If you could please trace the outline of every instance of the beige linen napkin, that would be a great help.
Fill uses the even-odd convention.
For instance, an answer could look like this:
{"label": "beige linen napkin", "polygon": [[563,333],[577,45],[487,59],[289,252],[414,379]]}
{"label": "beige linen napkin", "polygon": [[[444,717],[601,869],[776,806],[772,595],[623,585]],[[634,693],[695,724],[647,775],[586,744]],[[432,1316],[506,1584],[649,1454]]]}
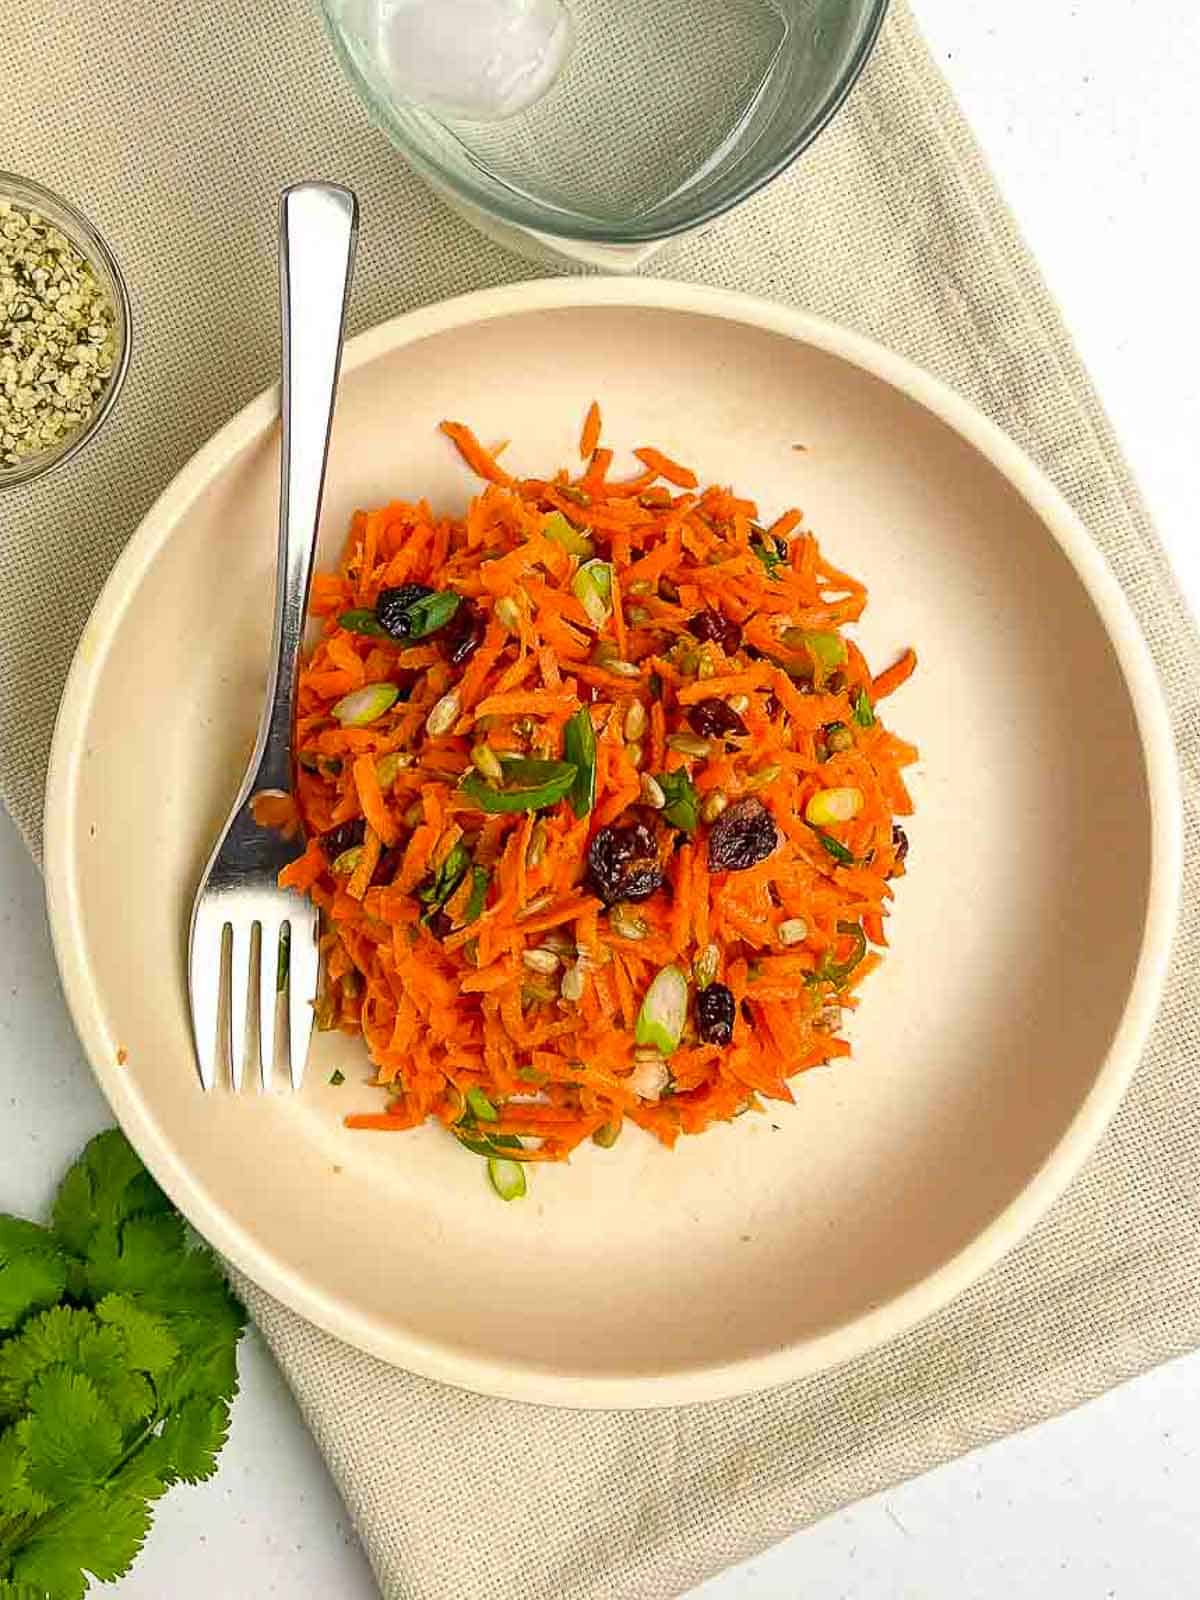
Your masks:
{"label": "beige linen napkin", "polygon": [[[415,1600],[575,1600],[670,1596],[840,1505],[1072,1405],[1200,1340],[1200,984],[1178,963],[1146,1058],[1117,1121],[1082,1177],[1027,1243],[942,1314],[887,1348],[830,1374],[744,1401],[654,1414],[578,1414],[512,1406],[443,1389],[354,1353],[247,1286],[247,1299],[284,1369],[352,1511],[386,1595]],[[343,179],[361,193],[365,220],[353,308],[356,328],[453,292],[531,274],[450,216],[404,168],[350,99],[304,0],[215,0],[197,7],[130,0],[0,0],[5,89],[0,101],[0,165],[28,172],[79,201],[106,229],[131,278],[137,317],[135,360],[118,421],[66,472],[0,500],[0,788],[34,848],[52,717],[75,638],[105,574],[150,502],[197,445],[275,375],[274,232],[278,188],[303,174]],[[1183,950],[1194,950],[1200,930],[1200,754],[1196,638],[1106,421],[1058,317],[903,6],[897,5],[865,78],[833,126],[793,172],[721,225],[656,262],[652,271],[755,291],[836,317],[906,352],[977,402],[1039,460],[1078,509],[1121,579],[1154,651],[1175,719],[1188,806]]]}

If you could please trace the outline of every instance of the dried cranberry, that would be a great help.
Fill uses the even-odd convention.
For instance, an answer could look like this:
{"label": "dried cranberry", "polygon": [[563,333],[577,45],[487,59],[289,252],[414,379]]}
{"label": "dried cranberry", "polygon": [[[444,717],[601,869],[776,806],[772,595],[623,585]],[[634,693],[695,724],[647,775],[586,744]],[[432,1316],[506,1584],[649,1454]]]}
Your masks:
{"label": "dried cranberry", "polygon": [[693,730],[702,737],[744,736],[749,732],[741,716],[724,701],[716,697],[709,697],[690,706],[687,712],[688,721]]}
{"label": "dried cranberry", "polygon": [[696,1000],[696,1017],[699,1036],[704,1043],[720,1046],[727,1046],[732,1039],[735,1016],[734,996],[727,986],[719,982],[714,982],[698,993]]}
{"label": "dried cranberry", "polygon": [[687,624],[688,630],[697,640],[715,642],[727,656],[731,656],[741,647],[742,631],[738,624],[717,611],[706,609],[692,615]]}
{"label": "dried cranberry", "polygon": [[778,844],[778,831],[773,817],[760,800],[751,795],[728,807],[713,824],[708,837],[708,862],[711,871],[739,871],[748,869],[768,857]]}
{"label": "dried cranberry", "polygon": [[635,813],[629,813],[631,820],[601,828],[592,839],[587,852],[587,881],[592,889],[607,906],[622,900],[645,900],[662,885],[664,875],[658,840],[654,828]]}
{"label": "dried cranberry", "polygon": [[379,595],[375,607],[375,618],[383,628],[393,639],[404,640],[410,636],[412,624],[411,609],[415,602],[436,592],[426,585],[410,583],[397,587],[384,589]]}
{"label": "dried cranberry", "polygon": [[320,838],[320,845],[328,860],[332,861],[348,850],[362,845],[365,837],[365,821],[361,817],[343,823],[324,834]]}
{"label": "dried cranberry", "polygon": [[463,599],[449,621],[439,632],[438,643],[452,666],[460,666],[468,660],[483,641],[486,626],[484,616],[472,602]]}

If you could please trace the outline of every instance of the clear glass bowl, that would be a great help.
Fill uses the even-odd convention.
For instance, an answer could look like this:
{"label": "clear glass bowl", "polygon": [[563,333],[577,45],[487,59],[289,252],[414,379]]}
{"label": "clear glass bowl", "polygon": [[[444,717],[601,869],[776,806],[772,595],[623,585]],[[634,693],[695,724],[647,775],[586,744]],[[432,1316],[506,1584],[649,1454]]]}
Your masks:
{"label": "clear glass bowl", "polygon": [[[623,246],[660,240],[710,221],[758,190],[811,143],[839,107],[871,52],[888,0],[565,0],[574,39],[564,67],[545,93],[513,115],[481,121],[418,104],[399,90],[405,64],[393,58],[398,21],[418,0],[320,0],[339,59],[375,121],[423,175],[459,201],[507,224],[564,239]],[[509,0],[517,11],[536,0]]]}
{"label": "clear glass bowl", "polygon": [[81,426],[54,445],[25,457],[14,465],[0,465],[0,490],[26,483],[70,460],[93,438],[113,410],[121,390],[129,363],[131,335],[131,308],[127,286],[120,267],[105,240],[82,213],[62,197],[31,180],[0,170],[0,198],[37,212],[53,223],[87,260],[110,296],[114,309],[114,360],[111,374],[94,412]]}

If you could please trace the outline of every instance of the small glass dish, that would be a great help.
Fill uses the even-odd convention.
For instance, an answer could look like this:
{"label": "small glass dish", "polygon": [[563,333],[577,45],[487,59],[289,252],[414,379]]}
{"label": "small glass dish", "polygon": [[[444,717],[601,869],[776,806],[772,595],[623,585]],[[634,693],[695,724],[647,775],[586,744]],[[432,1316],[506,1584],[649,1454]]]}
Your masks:
{"label": "small glass dish", "polygon": [[26,484],[70,460],[93,438],[115,407],[129,364],[131,340],[131,308],[128,290],[123,274],[108,244],[86,217],[67,200],[31,180],[0,170],[0,198],[21,208],[41,214],[57,228],[85,258],[108,293],[114,309],[114,356],[111,374],[95,408],[87,420],[61,440],[10,465],[0,464],[0,490]]}

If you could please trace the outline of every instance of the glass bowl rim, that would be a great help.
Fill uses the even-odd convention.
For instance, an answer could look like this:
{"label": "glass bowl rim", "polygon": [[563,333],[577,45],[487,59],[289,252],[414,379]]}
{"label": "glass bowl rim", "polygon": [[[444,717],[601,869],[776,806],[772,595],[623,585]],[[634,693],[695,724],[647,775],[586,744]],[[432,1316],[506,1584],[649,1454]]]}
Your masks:
{"label": "glass bowl rim", "polygon": [[117,317],[119,340],[113,370],[92,416],[61,443],[36,452],[10,468],[0,464],[0,492],[27,484],[71,460],[95,435],[114,408],[125,379],[130,360],[133,326],[131,298],[126,280],[115,255],[102,233],[77,206],[44,184],[0,168],[0,198],[25,209],[39,210],[72,241],[86,259],[98,268],[112,294]]}
{"label": "glass bowl rim", "polygon": [[641,226],[624,224],[615,226],[573,216],[562,220],[547,206],[544,215],[531,216],[537,202],[502,206],[486,186],[436,161],[395,123],[386,104],[368,85],[348,48],[332,0],[319,0],[320,9],[340,65],[372,119],[416,170],[436,188],[508,226],[567,242],[621,245],[652,244],[685,235],[714,222],[761,191],[808,149],[838,113],[870,58],[888,12],[890,0],[862,0],[862,30],[853,53],[812,117],[750,181],[731,194],[720,196],[698,207],[688,221]]}

